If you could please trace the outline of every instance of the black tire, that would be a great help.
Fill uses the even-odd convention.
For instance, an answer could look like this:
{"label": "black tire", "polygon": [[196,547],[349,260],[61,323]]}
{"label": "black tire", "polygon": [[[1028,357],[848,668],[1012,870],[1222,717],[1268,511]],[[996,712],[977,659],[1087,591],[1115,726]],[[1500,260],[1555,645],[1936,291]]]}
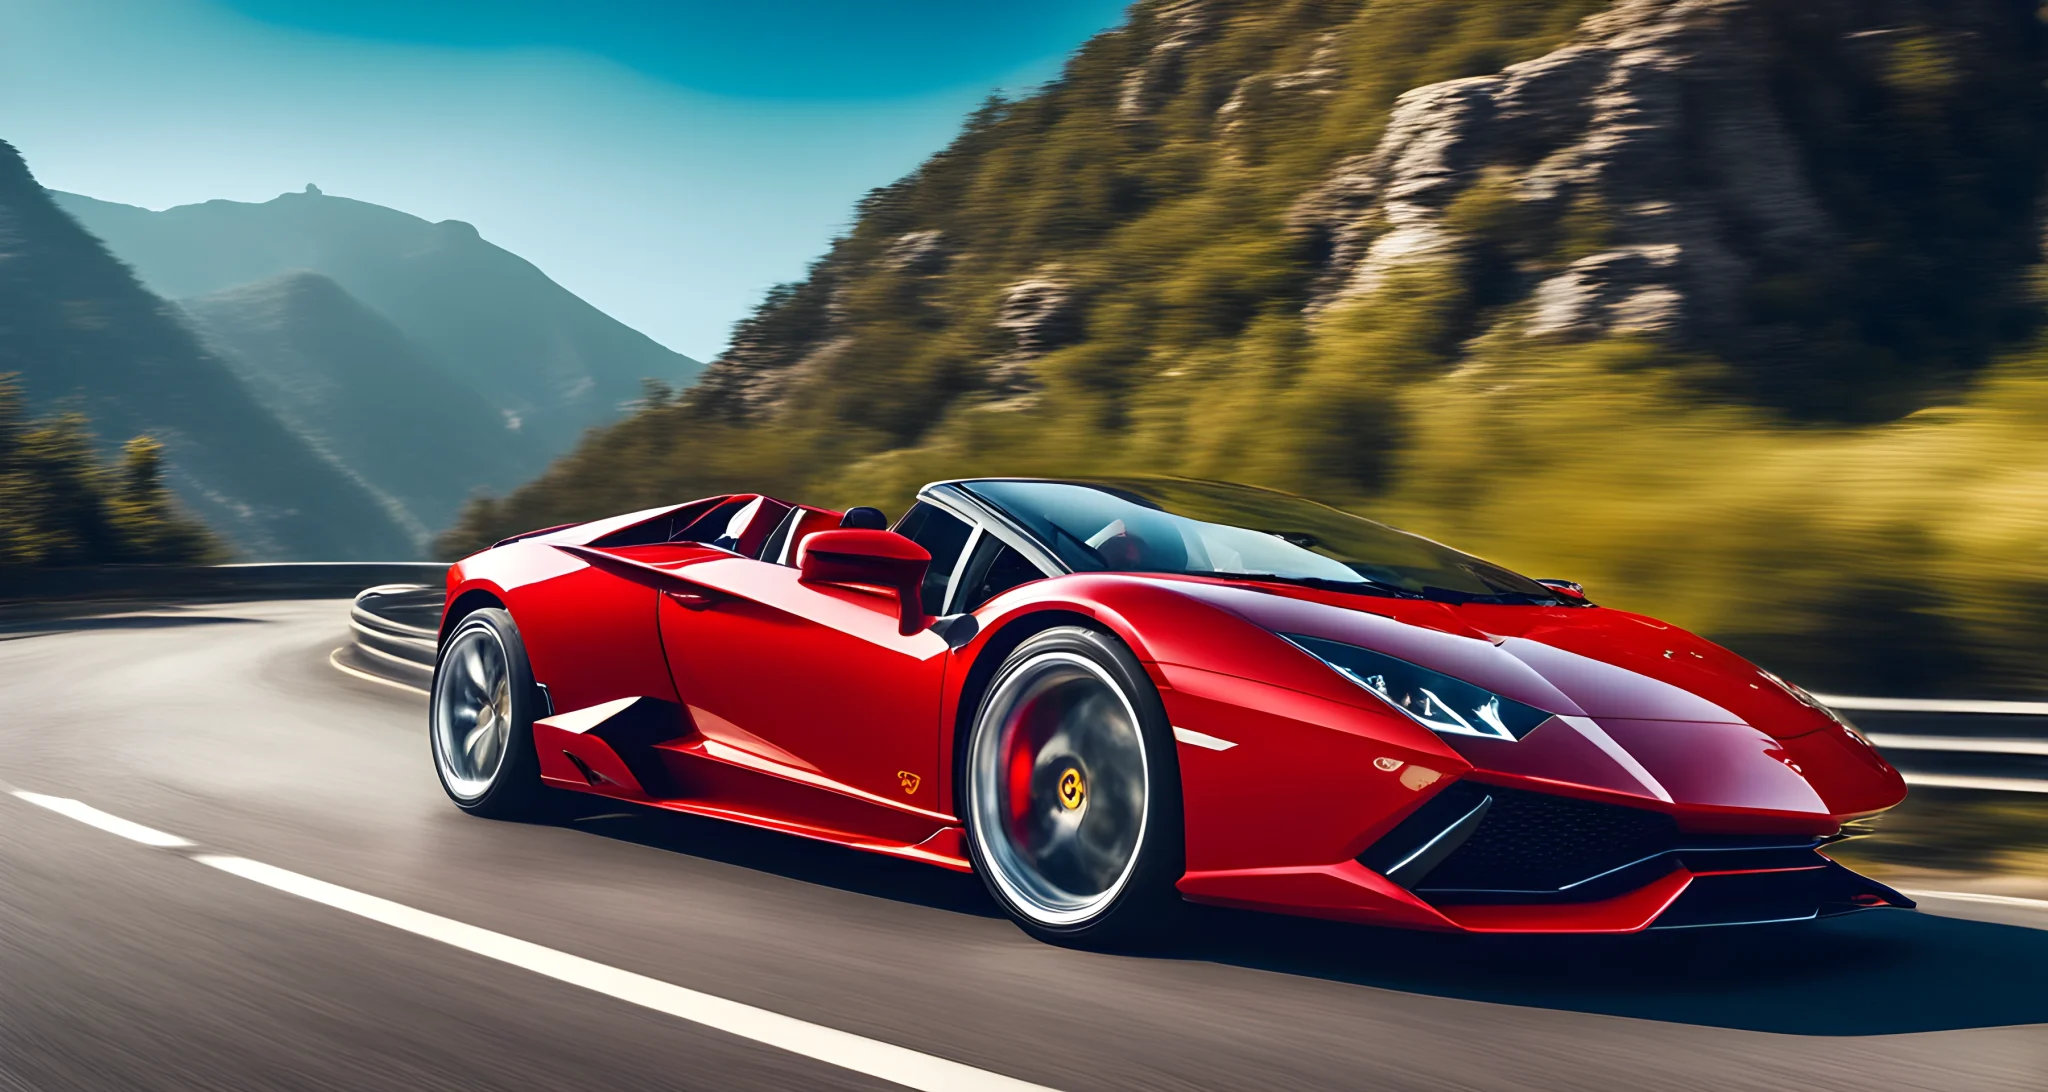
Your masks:
{"label": "black tire", "polygon": [[988,686],[962,747],[960,794],[973,865],[996,901],[1030,936],[1061,945],[1096,948],[1155,946],[1174,935],[1183,905],[1176,887],[1185,858],[1180,777],[1172,730],[1156,689],[1135,657],[1116,637],[1088,628],[1066,625],[1033,635],[1011,652]]}
{"label": "black tire", "polygon": [[[531,724],[543,706],[517,626],[507,610],[485,607],[463,617],[451,631],[438,656],[430,693],[429,738],[435,772],[452,802],[469,814],[498,819],[531,819],[544,817],[553,794],[541,783]],[[487,690],[495,696],[488,709],[492,725],[502,722],[495,763],[477,762],[476,744],[487,741],[471,733],[497,731],[490,725],[480,725],[487,711],[473,698]],[[467,658],[474,650],[487,686],[477,686],[477,671]],[[498,665],[487,663],[495,654]]]}

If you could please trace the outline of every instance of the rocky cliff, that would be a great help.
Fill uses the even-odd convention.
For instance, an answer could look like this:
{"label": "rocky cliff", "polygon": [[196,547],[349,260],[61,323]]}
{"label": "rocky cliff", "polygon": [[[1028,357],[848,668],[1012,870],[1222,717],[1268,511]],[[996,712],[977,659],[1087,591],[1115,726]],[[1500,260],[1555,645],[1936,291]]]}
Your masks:
{"label": "rocky cliff", "polygon": [[[1291,225],[1309,239],[1320,260],[1311,310],[1372,294],[1395,269],[1424,262],[1469,262],[1487,241],[1456,223],[1459,201],[1494,200],[1493,219],[1515,230],[1514,322],[1525,337],[1585,340],[1623,333],[1719,348],[1756,367],[1783,366],[1787,355],[1813,351],[1797,335],[1847,322],[1864,349],[1921,354],[1930,368],[1967,365],[1984,344],[1962,345],[1934,330],[1900,331],[1900,315],[1970,328],[1984,325],[1974,310],[2025,310],[2014,268],[2039,260],[2029,237],[2040,163],[2040,96],[2019,81],[2038,69],[2038,34],[2022,5],[1892,3],[1783,5],[1740,0],[1629,0],[1586,20],[1566,46],[1492,74],[1425,85],[1400,95],[1376,149],[1342,161],[1292,209]],[[1817,299],[1773,307],[1768,293],[1788,282]],[[1589,229],[1580,240],[1558,240],[1543,229],[1579,218]],[[1809,411],[1829,408],[1778,383],[1759,382],[1767,394],[1790,395]]]}
{"label": "rocky cliff", "polygon": [[[1402,269],[1451,270],[1470,296],[1458,335],[1495,331],[1544,343],[1631,337],[1713,354],[1726,366],[1717,393],[1808,417],[1857,419],[1894,413],[2025,334],[2036,308],[2023,271],[2039,260],[2034,223],[2043,167],[2042,31],[2028,6],[2000,0],[1773,3],[1762,0],[1625,0],[1617,5],[1317,4],[1269,5],[1175,0],[1135,5],[1129,25],[1091,44],[1041,96],[987,107],[952,148],[864,204],[861,220],[803,282],[772,295],[709,374],[703,400],[747,415],[778,409],[808,383],[846,383],[882,330],[908,320],[920,344],[953,342],[945,389],[906,396],[1007,400],[1045,384],[1041,361],[1058,349],[1119,341],[1103,324],[1153,330],[1162,318],[1198,335],[1108,351],[1124,363],[1228,343],[1259,313],[1315,319],[1372,296]],[[1491,69],[1440,80],[1406,80],[1444,70]],[[1119,367],[1118,388],[1151,378]]]}

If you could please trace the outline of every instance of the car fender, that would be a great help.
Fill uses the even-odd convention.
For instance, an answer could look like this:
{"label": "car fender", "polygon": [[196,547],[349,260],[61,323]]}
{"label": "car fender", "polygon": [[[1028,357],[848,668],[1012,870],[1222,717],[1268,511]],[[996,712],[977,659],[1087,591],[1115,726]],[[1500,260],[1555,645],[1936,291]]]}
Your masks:
{"label": "car fender", "polygon": [[[1279,637],[1222,608],[1190,597],[1159,581],[1113,575],[1077,574],[1022,586],[991,601],[975,614],[981,624],[975,636],[956,651],[941,732],[949,781],[958,774],[958,750],[984,688],[1003,658],[1029,633],[1068,621],[1092,622],[1126,642],[1154,680],[1177,736],[1189,872],[1325,864],[1352,858],[1441,786],[1471,767],[1438,738],[1362,693]],[[950,782],[942,799],[953,802]]]}
{"label": "car fender", "polygon": [[[452,607],[472,591],[492,595],[511,613],[526,646],[535,681],[546,687],[553,712],[564,712],[622,698],[648,696],[675,703],[679,700],[661,648],[656,619],[656,593],[652,588],[608,574],[541,540],[524,540],[475,555],[450,567],[447,604]],[[443,638],[452,621],[444,611]]]}

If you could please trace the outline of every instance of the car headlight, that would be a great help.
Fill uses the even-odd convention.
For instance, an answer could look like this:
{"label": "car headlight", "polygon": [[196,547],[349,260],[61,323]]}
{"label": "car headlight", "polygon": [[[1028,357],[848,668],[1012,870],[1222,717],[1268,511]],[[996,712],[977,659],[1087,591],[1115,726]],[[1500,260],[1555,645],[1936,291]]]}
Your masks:
{"label": "car headlight", "polygon": [[1553,715],[1461,680],[1366,648],[1313,637],[1285,634],[1280,635],[1361,687],[1368,690],[1422,726],[1439,733],[1518,741]]}

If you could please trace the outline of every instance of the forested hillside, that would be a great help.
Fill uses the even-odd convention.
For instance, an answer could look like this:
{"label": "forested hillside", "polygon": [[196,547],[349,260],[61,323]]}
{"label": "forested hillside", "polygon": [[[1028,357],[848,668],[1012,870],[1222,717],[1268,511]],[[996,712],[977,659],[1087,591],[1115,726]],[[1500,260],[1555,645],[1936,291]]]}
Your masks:
{"label": "forested hillside", "polygon": [[1819,685],[1912,691],[2040,688],[2048,676],[2048,444],[2039,212],[2048,136],[2043,27],[2032,4],[2005,0],[1144,0],[1037,95],[985,104],[950,147],[862,203],[855,224],[800,282],[773,291],[695,388],[597,435],[532,485],[474,506],[444,546],[458,552],[513,531],[741,486],[898,510],[921,481],[978,473],[1077,474],[1138,470],[1252,481],[1310,493],[1546,575],[1582,579],[1600,601],[1668,616]]}
{"label": "forested hillside", "polygon": [[[220,358],[203,346],[174,307],[143,289],[128,270],[51,201],[13,148],[0,141],[0,375],[12,374],[21,396],[34,413],[77,412],[88,418],[102,458],[112,458],[130,437],[149,436],[162,448],[150,464],[184,506],[248,555],[273,559],[385,559],[411,556],[416,544],[359,483],[284,427],[251,396]],[[83,424],[65,423],[51,442],[74,446],[87,442]],[[89,465],[89,453],[63,459],[66,466]]]}

